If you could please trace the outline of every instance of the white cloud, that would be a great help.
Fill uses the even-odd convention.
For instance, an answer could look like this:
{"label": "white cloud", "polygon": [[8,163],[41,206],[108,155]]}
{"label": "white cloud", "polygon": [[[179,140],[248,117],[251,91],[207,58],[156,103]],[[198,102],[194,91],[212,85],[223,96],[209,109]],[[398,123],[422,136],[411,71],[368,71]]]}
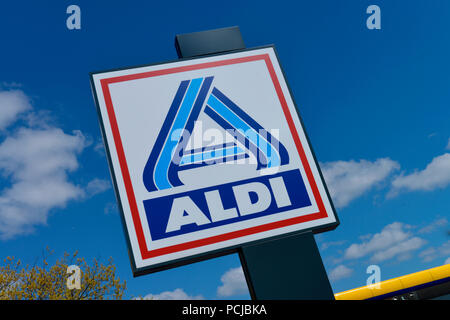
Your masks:
{"label": "white cloud", "polygon": [[9,238],[21,233],[28,233],[32,231],[34,225],[45,224],[50,210],[54,208],[62,208],[69,201],[83,196],[83,190],[69,181],[66,174],[78,168],[77,154],[84,149],[84,137],[79,131],[69,135],[57,128],[40,130],[21,128],[15,134],[8,137],[0,144],[0,169],[5,178],[10,178],[11,186],[3,188],[0,193],[0,237],[4,239]]}
{"label": "white cloud", "polygon": [[429,262],[437,258],[438,254],[437,250],[435,248],[431,247],[430,247],[420,253],[419,256],[420,257],[422,258],[424,262]]}
{"label": "white cloud", "polygon": [[362,195],[373,187],[387,178],[392,172],[401,167],[398,163],[388,158],[382,158],[372,162],[366,160],[354,161],[342,161],[330,162],[321,164],[322,172],[334,203],[338,207],[344,207],[356,198]]}
{"label": "white cloud", "polygon": [[24,119],[26,122],[28,127],[33,128],[48,129],[54,127],[55,127],[56,122],[51,113],[49,110],[40,110],[36,111],[34,110],[31,112],[29,112],[24,115]]}
{"label": "white cloud", "polygon": [[448,240],[441,245],[437,247],[431,247],[421,252],[419,255],[423,260],[425,262],[429,262],[439,257],[445,257],[450,255],[450,240]]}
{"label": "white cloud", "polygon": [[392,182],[392,188],[388,195],[390,197],[396,196],[401,191],[430,191],[439,188],[446,188],[450,183],[450,153],[446,153],[437,157],[436,157],[428,164],[424,170],[415,172],[408,175],[401,175],[395,178]]}
{"label": "white cloud", "polygon": [[427,242],[419,237],[413,237],[402,242],[395,244],[388,248],[375,252],[371,259],[375,262],[379,262],[387,260],[396,257],[400,260],[405,260],[411,257],[409,254],[410,252],[420,248]]}
{"label": "white cloud", "polygon": [[204,300],[204,297],[201,295],[192,296],[187,294],[183,289],[178,288],[172,291],[167,291],[157,294],[149,294],[147,295],[142,299],[147,300]]}
{"label": "white cloud", "polygon": [[417,232],[420,234],[427,234],[432,232],[437,228],[447,225],[448,221],[446,218],[440,218],[432,222],[426,226],[422,228]]}
{"label": "white cloud", "polygon": [[339,240],[341,241],[335,241],[325,242],[321,244],[321,250],[325,250],[331,247],[336,246],[340,246],[346,243],[348,241],[344,240]]}
{"label": "white cloud", "polygon": [[238,268],[233,268],[224,273],[221,278],[222,285],[217,288],[217,292],[218,296],[223,297],[227,297],[239,294],[247,293],[248,289],[243,271],[241,267],[236,267]]}
{"label": "white cloud", "polygon": [[446,148],[446,150],[450,150],[450,139],[449,137],[448,142]]}
{"label": "white cloud", "polygon": [[93,196],[95,195],[103,192],[110,189],[111,187],[109,180],[106,180],[96,178],[92,180],[87,184],[86,189],[87,196]]}
{"label": "white cloud", "polygon": [[332,281],[337,281],[342,279],[347,278],[352,275],[352,274],[354,270],[349,268],[344,265],[341,264],[334,268],[329,274],[329,279]]}
{"label": "white cloud", "polygon": [[116,202],[108,202],[105,207],[104,209],[104,213],[107,215],[118,213],[118,208]]}
{"label": "white cloud", "polygon": [[28,98],[22,91],[18,90],[12,90],[10,91],[0,91],[0,130],[3,130],[15,121],[18,115],[26,111],[32,109]]}
{"label": "white cloud", "polygon": [[446,259],[444,263],[444,266],[446,264],[450,264],[450,257]]}
{"label": "white cloud", "polygon": [[409,253],[422,247],[427,242],[419,237],[415,237],[407,230],[411,227],[399,222],[395,222],[384,227],[381,232],[375,234],[362,243],[350,245],[345,251],[344,258],[349,259],[355,259],[370,255],[371,255],[370,259],[375,262],[379,262],[397,257],[398,260],[403,260],[409,257]]}
{"label": "white cloud", "polygon": [[96,151],[99,154],[103,156],[105,156],[105,149],[102,139],[98,139],[93,148],[95,152]]}
{"label": "white cloud", "polygon": [[20,234],[31,233],[37,225],[45,225],[51,210],[64,207],[69,201],[77,199],[85,199],[108,189],[111,185],[104,180],[94,179],[84,189],[69,180],[68,174],[79,168],[78,156],[87,145],[86,137],[79,131],[74,131],[70,134],[47,123],[48,113],[44,111],[34,111],[26,95],[21,90],[0,91],[0,131],[18,120],[20,115],[22,127],[16,128],[0,142],[0,173],[3,177],[2,186],[0,193],[0,239],[8,239]]}

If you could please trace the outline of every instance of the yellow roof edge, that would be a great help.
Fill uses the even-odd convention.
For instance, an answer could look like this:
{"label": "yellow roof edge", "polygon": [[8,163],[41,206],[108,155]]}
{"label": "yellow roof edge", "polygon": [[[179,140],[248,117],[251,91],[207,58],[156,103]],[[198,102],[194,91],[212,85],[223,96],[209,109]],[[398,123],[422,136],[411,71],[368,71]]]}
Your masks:
{"label": "yellow roof edge", "polygon": [[[382,289],[397,280],[404,286],[405,283],[413,283],[412,287],[413,286],[450,277],[450,264],[445,264],[447,265],[440,266],[425,270],[390,279],[382,281],[378,283],[367,286],[364,286],[353,289],[348,290],[335,294],[336,300],[362,300],[382,295],[387,291]],[[420,282],[421,279],[428,278],[428,280],[431,276],[431,281]],[[401,289],[405,289],[412,286],[408,286]],[[375,286],[379,289],[374,290]]]}

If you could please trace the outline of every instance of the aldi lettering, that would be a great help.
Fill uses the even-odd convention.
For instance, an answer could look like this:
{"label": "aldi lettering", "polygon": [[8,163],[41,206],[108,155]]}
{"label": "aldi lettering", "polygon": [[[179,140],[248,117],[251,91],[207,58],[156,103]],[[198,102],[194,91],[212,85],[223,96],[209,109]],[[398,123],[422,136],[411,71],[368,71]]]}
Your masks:
{"label": "aldi lettering", "polygon": [[202,189],[153,199],[144,201],[144,205],[148,219],[146,220],[153,222],[149,226],[153,240],[160,239],[197,231],[274,214],[307,206],[311,204],[299,170],[293,170],[274,175],[264,176],[235,183],[229,183],[215,187]]}

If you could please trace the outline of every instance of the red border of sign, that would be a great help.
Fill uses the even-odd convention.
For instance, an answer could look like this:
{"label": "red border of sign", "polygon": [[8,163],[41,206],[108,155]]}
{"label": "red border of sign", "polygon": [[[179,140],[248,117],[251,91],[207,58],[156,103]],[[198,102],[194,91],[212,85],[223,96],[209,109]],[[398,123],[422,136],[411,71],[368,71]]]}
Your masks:
{"label": "red border of sign", "polygon": [[[111,128],[128,199],[142,259],[146,259],[215,243],[249,235],[301,223],[328,217],[328,216],[301,143],[294,122],[277,77],[268,53],[250,56],[197,64],[152,71],[135,74],[102,79],[100,80]],[[153,250],[148,250],[131,181],[127,163],[109,89],[109,84],[126,81],[151,77],[195,70],[235,64],[259,60],[264,60],[266,64],[291,132],[307,176],[309,182],[318,205],[319,211],[315,213],[266,224],[232,232],[183,243]]]}

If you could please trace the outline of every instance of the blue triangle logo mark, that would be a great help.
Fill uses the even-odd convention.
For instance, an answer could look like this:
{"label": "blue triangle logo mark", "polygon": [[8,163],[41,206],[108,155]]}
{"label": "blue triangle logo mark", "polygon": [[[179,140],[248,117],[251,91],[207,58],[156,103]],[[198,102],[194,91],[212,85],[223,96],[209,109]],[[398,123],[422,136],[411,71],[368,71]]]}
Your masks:
{"label": "blue triangle logo mark", "polygon": [[[278,167],[289,163],[289,156],[285,147],[274,137],[223,93],[215,87],[210,91],[214,77],[207,77],[181,81],[164,122],[143,171],[143,181],[146,188],[149,192],[167,189],[183,185],[178,176],[179,171],[210,165],[215,165],[237,159],[247,158],[252,154],[257,158],[257,170]],[[190,135],[201,112],[203,112],[221,127],[233,136],[235,142],[221,144],[194,149],[186,150]]]}

